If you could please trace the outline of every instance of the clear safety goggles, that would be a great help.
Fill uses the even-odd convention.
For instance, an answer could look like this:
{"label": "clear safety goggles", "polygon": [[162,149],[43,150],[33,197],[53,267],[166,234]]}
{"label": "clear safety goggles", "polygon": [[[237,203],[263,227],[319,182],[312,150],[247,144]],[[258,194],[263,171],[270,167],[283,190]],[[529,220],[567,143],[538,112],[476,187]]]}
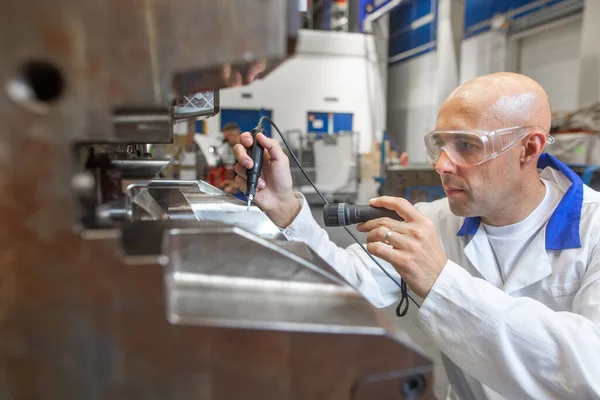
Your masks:
{"label": "clear safety goggles", "polygon": [[[442,153],[445,152],[452,162],[457,165],[478,165],[498,157],[505,152],[513,145],[534,132],[541,132],[547,134],[542,128],[531,126],[519,126],[492,131],[484,130],[438,130],[428,133],[425,137],[425,142],[429,158],[433,163],[437,163]],[[554,142],[554,139],[548,135],[546,142],[550,144]]]}

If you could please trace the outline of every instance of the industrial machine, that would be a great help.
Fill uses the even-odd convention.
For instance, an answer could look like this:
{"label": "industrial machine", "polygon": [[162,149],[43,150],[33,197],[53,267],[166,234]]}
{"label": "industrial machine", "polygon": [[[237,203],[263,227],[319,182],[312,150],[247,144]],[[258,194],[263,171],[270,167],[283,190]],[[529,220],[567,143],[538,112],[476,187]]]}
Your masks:
{"label": "industrial machine", "polygon": [[[256,206],[247,211],[245,204],[203,182],[159,179],[159,172],[170,161],[149,156],[147,143],[170,143],[175,119],[207,117],[218,112],[218,89],[263,77],[293,52],[299,17],[297,0],[129,0],[86,2],[67,0],[7,0],[0,15],[0,232],[0,399],[412,399],[432,397],[432,363],[323,260],[302,243],[289,243]],[[190,98],[201,98],[206,101],[190,106]]]}

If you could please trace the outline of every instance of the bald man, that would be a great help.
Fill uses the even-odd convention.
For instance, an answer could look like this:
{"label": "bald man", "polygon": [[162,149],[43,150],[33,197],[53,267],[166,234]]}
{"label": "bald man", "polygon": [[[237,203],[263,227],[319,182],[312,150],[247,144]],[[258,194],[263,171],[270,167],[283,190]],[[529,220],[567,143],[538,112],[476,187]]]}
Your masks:
{"label": "bald man", "polygon": [[[446,370],[451,384],[448,395],[452,399],[581,399],[600,398],[600,194],[587,187],[568,167],[543,151],[549,137],[551,110],[547,95],[538,83],[522,75],[502,73],[477,78],[456,89],[440,108],[435,129],[425,137],[427,151],[439,174],[447,197],[438,201],[413,205],[401,198],[381,197],[370,201],[373,206],[395,210],[406,222],[380,218],[363,224],[358,229],[367,233],[367,249],[393,277],[401,277],[416,294],[424,299],[416,317],[416,323],[442,351]],[[314,220],[302,195],[293,193],[288,161],[277,142],[259,135],[258,139],[268,151],[255,201],[290,240],[305,242],[376,306],[383,307],[399,301],[401,290],[356,244],[342,250],[333,244]],[[245,133],[236,149],[238,185],[245,190],[245,169],[252,165],[243,146],[251,145],[252,137]]]}

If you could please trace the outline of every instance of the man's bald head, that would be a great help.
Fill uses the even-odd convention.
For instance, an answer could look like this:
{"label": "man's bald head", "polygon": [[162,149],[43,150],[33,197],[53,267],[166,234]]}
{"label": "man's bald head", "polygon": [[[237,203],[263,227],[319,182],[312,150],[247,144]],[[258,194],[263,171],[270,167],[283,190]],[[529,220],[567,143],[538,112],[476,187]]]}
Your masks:
{"label": "man's bald head", "polygon": [[539,204],[545,193],[544,185],[540,181],[537,166],[540,155],[543,151],[551,124],[551,109],[547,94],[537,82],[525,76],[512,73],[496,73],[471,80],[456,89],[446,100],[440,109],[436,125],[436,130],[495,130],[520,126],[535,126],[546,130],[545,134],[538,129],[534,129],[525,137],[508,148],[500,156],[477,165],[456,165],[444,150],[436,162],[435,167],[440,176],[447,195],[451,210],[458,216],[480,216],[484,223],[491,225],[508,225],[522,220]]}
{"label": "man's bald head", "polygon": [[549,100],[545,91],[536,81],[523,75],[512,73],[497,73],[475,78],[458,87],[446,100],[439,111],[436,129],[487,129],[492,130],[516,126],[538,126],[549,132],[551,125],[551,109]]}

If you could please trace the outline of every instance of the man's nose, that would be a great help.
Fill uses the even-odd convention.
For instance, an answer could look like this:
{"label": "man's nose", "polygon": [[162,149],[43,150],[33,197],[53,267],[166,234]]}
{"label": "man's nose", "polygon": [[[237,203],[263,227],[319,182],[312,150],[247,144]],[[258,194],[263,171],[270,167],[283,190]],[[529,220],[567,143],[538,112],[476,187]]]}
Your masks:
{"label": "man's nose", "polygon": [[448,156],[445,150],[443,150],[439,158],[435,164],[435,169],[438,174],[449,173],[455,173],[456,171],[456,166]]}

